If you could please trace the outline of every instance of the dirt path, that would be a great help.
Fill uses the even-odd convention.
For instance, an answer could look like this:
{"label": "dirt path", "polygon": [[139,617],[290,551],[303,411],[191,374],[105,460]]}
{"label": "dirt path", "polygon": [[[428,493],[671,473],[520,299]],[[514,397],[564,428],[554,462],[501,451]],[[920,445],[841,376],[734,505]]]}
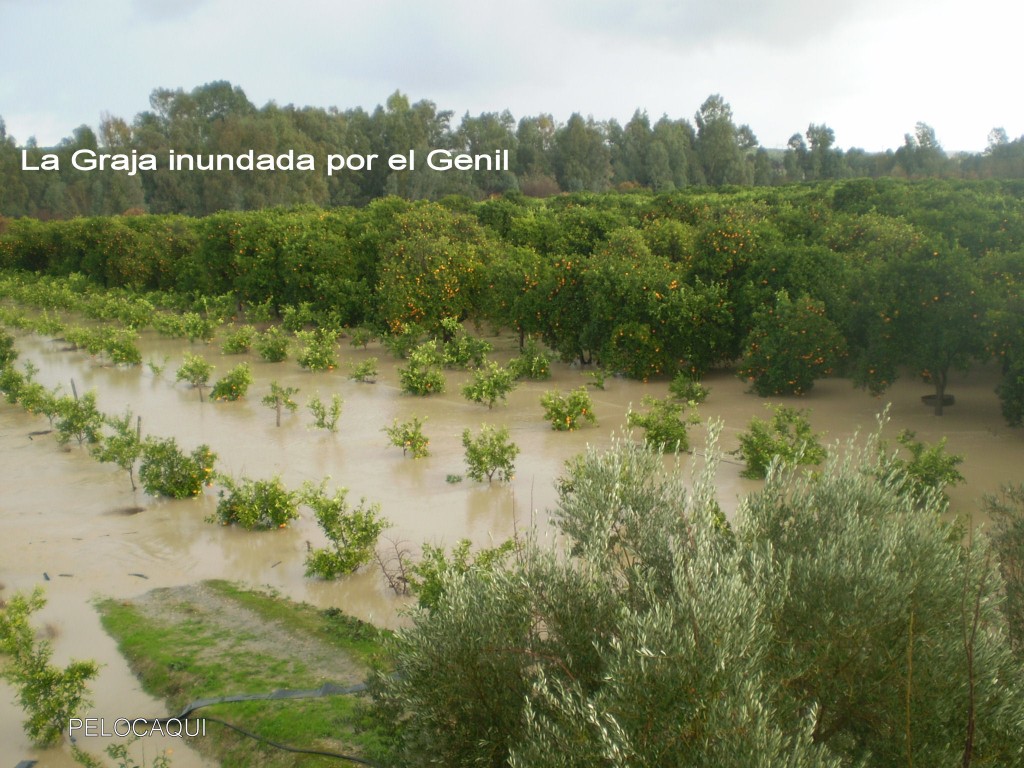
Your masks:
{"label": "dirt path", "polygon": [[219,645],[198,649],[197,660],[212,660],[230,648],[230,653],[293,659],[322,681],[340,684],[354,684],[365,680],[366,668],[341,651],[308,634],[286,626],[284,622],[269,619],[218,592],[204,582],[180,587],[156,589],[130,602],[145,616],[160,625],[201,624],[205,635],[221,637]]}

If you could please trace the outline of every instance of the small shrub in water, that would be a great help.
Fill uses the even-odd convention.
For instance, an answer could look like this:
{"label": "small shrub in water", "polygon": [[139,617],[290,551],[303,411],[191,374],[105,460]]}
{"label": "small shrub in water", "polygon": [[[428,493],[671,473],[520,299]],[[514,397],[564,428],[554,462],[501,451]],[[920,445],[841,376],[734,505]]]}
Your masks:
{"label": "small shrub in water", "polygon": [[202,492],[203,487],[211,482],[216,456],[207,445],[201,445],[187,455],[179,448],[174,438],[151,438],[146,439],[143,444],[139,476],[144,489],[151,495],[181,499],[197,496]]}
{"label": "small shrub in water", "polygon": [[698,404],[703,402],[709,393],[708,389],[686,372],[680,372],[673,379],[669,386],[669,390],[673,397],[683,401],[692,402]]}
{"label": "small shrub in water", "polygon": [[897,441],[909,451],[912,457],[908,460],[896,458],[894,462],[895,467],[906,474],[913,486],[912,491],[918,498],[930,488],[944,493],[946,487],[956,485],[963,482],[964,478],[956,468],[964,461],[964,456],[947,453],[946,448],[947,438],[943,437],[938,443],[932,445],[916,440],[916,433],[905,428],[897,437]]}
{"label": "small shrub in water", "polygon": [[147,366],[155,377],[159,377],[167,367],[170,357],[166,355],[163,359],[162,363],[158,363],[154,360],[152,358],[146,361]]}
{"label": "small shrub in water", "polygon": [[307,406],[314,418],[314,426],[319,429],[324,429],[333,432],[337,431],[337,424],[341,414],[343,401],[340,395],[333,394],[329,406],[324,404],[316,393],[310,399]]}
{"label": "small shrub in water", "polygon": [[305,301],[296,306],[286,306],[281,310],[282,324],[285,329],[292,332],[297,333],[307,326],[314,324],[316,319],[311,303]]}
{"label": "small shrub in water", "polygon": [[526,343],[520,355],[509,362],[508,368],[516,379],[543,380],[550,378],[550,355],[540,350],[539,346],[535,340],[529,339]]}
{"label": "small shrub in water", "polygon": [[644,406],[648,408],[647,412],[641,413],[630,411],[627,415],[627,423],[631,426],[636,426],[645,430],[645,443],[650,447],[668,453],[676,451],[683,452],[689,449],[687,423],[697,423],[692,419],[683,418],[690,405],[674,401],[672,398],[657,399],[646,395],[642,401]]}
{"label": "small shrub in water", "polygon": [[361,383],[374,383],[379,374],[378,358],[372,357],[352,367],[349,378]]}
{"label": "small shrub in water", "polygon": [[112,430],[112,434],[103,434],[97,444],[91,448],[91,452],[98,461],[106,463],[115,463],[128,474],[133,492],[136,490],[134,468],[143,451],[143,444],[139,435],[137,423],[130,410],[120,417],[107,417],[106,425]]}
{"label": "small shrub in water", "polygon": [[350,345],[359,348],[365,348],[376,338],[376,334],[371,329],[360,327],[351,330],[350,335]]}
{"label": "small shrub in water", "polygon": [[407,357],[418,344],[424,332],[420,326],[413,324],[403,325],[399,331],[382,337],[382,344],[391,352],[394,357],[403,359]]}
{"label": "small shrub in water", "polygon": [[468,429],[464,430],[462,436],[468,475],[475,480],[491,482],[495,475],[504,483],[514,478],[514,462],[520,451],[519,447],[511,441],[508,428],[504,427],[497,429],[489,425],[484,425],[478,435],[474,437]]}
{"label": "small shrub in water", "polygon": [[318,329],[313,331],[298,331],[295,336],[303,346],[297,356],[297,360],[300,366],[312,371],[330,371],[337,367],[337,331],[325,329]]}
{"label": "small shrub in water", "polygon": [[381,532],[390,525],[380,514],[380,504],[367,504],[363,498],[357,507],[351,508],[346,499],[347,489],[339,489],[331,496],[327,495],[324,485],[316,486],[307,483],[302,494],[303,502],[312,509],[319,524],[332,546],[310,550],[306,558],[306,575],[329,579],[334,579],[353,572],[373,559],[377,542]]}
{"label": "small shrub in water", "polygon": [[291,397],[298,392],[298,388],[282,386],[276,381],[270,383],[271,389],[271,393],[262,398],[261,403],[266,406],[274,409],[276,413],[276,426],[280,428],[282,412],[286,409],[290,412],[294,413],[297,409],[298,405]]}
{"label": "small shrub in water", "polygon": [[445,333],[445,339],[442,352],[443,364],[446,368],[478,368],[482,365],[487,354],[493,350],[493,346],[487,341],[470,336],[464,333],[460,324],[453,318],[446,318],[441,322]]}
{"label": "small shrub in water", "polygon": [[386,427],[382,430],[389,436],[392,445],[402,448],[404,455],[411,454],[414,459],[423,458],[429,455],[429,440],[423,433],[422,428],[424,420],[417,417],[408,421],[399,423],[397,419],[391,427]]}
{"label": "small shrub in water", "polygon": [[297,492],[288,490],[278,476],[268,480],[252,480],[244,478],[237,482],[228,478],[220,478],[226,489],[219,492],[220,499],[212,522],[219,522],[225,525],[235,524],[248,530],[263,530],[286,527],[288,523],[299,517],[298,506],[301,497]]}
{"label": "small shrub in water", "polygon": [[199,340],[208,342],[214,338],[218,324],[216,320],[202,315],[196,312],[186,312],[182,316],[184,335],[192,342]]}
{"label": "small shrub in water", "polygon": [[211,391],[211,399],[218,400],[235,401],[245,396],[253,380],[251,368],[247,363],[240,363],[222,378],[215,383]]}
{"label": "small shrub in water", "polygon": [[777,456],[786,464],[815,465],[821,463],[826,457],[826,451],[813,431],[804,411],[786,407],[773,407],[773,416],[770,422],[755,417],[750,423],[748,431],[740,436],[740,448],[733,454],[740,456],[747,465],[741,474],[745,477],[755,479],[765,477],[772,459]]}
{"label": "small shrub in water", "polygon": [[80,397],[67,396],[59,398],[56,404],[56,427],[58,443],[66,444],[73,438],[77,440],[78,445],[98,443],[103,423],[103,416],[96,407],[96,392],[90,392]]}
{"label": "small shrub in water", "polygon": [[288,338],[278,326],[272,326],[259,335],[255,343],[255,348],[262,359],[268,362],[281,362],[287,359],[289,346]]}
{"label": "small shrub in water", "polygon": [[203,401],[203,388],[207,385],[214,366],[200,356],[196,355],[186,354],[182,364],[176,372],[176,381],[186,381],[199,391],[200,400]]}
{"label": "small shrub in water", "polygon": [[438,367],[439,357],[433,342],[428,342],[414,349],[409,358],[409,365],[398,370],[400,383],[402,390],[407,393],[422,396],[444,392],[446,382],[443,374]]}
{"label": "small shrub in water", "polygon": [[540,400],[545,412],[545,417],[556,431],[569,431],[577,429],[581,420],[596,424],[596,417],[594,413],[591,399],[585,387],[579,387],[566,394],[554,390],[546,392]]}
{"label": "small shrub in water", "polygon": [[491,410],[496,402],[505,400],[507,396],[516,386],[515,379],[510,371],[491,361],[474,372],[472,379],[462,390],[464,396],[470,401],[487,405]]}
{"label": "small shrub in water", "polygon": [[227,355],[242,354],[248,353],[251,349],[256,341],[258,334],[255,328],[250,325],[243,325],[234,329],[226,336],[222,345],[222,353]]}

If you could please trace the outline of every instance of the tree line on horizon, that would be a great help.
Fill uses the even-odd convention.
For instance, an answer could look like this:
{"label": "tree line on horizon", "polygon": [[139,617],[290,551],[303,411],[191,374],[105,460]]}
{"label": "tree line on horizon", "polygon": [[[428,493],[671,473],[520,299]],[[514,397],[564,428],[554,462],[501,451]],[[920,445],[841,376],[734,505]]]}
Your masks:
{"label": "tree line on horizon", "polygon": [[[516,120],[509,111],[464,116],[456,125],[452,111],[439,110],[429,99],[412,103],[398,90],[374,110],[266,105],[258,109],[239,87],[220,80],[191,90],[154,89],[149,109],[128,120],[107,114],[96,131],[84,124],[53,148],[17,144],[0,118],[0,216],[57,219],[138,212],[204,215],[223,210],[254,210],[281,205],[361,206],[389,194],[416,201],[458,195],[478,200],[514,191],[537,198],[561,193],[647,190],[666,192],[691,187],[758,186],[864,177],[989,179],[1024,178],[1024,136],[1011,140],[1002,128],[992,129],[985,152],[947,154],[931,126],[919,122],[898,149],[880,152],[838,148],[834,131],[824,123],[793,134],[784,150],[764,148],[748,125],[736,123],[730,106],[719,94],[708,96],[691,121],[664,116],[655,121],[639,108],[626,124],[573,114],[563,125],[547,113]],[[121,171],[72,169],[70,155],[82,149],[113,153],[191,154],[308,153],[318,158],[317,172],[154,170],[131,175]],[[371,170],[327,175],[321,164],[326,154],[377,154],[383,158],[415,148],[420,155],[437,148],[480,155],[508,149],[510,169],[445,173],[425,169],[391,171],[383,161]],[[34,164],[47,152],[60,156],[60,171],[22,171],[22,150]]]}

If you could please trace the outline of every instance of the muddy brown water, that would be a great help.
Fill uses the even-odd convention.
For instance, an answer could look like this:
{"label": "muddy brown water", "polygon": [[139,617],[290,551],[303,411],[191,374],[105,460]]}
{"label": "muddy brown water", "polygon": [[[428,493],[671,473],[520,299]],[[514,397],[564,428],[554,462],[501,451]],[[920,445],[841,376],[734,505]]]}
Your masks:
{"label": "muddy brown water", "polygon": [[[493,411],[465,400],[459,391],[470,374],[447,371],[448,393],[423,399],[400,393],[394,360],[376,344],[358,351],[342,343],[340,369],[329,373],[306,373],[293,361],[270,365],[253,355],[223,356],[217,346],[165,339],[147,331],[140,341],[144,359],[168,363],[159,376],[146,367],[114,368],[51,339],[22,334],[16,341],[21,358],[39,366],[38,381],[69,390],[72,377],[80,393],[95,388],[101,410],[118,414],[128,408],[141,416],[144,434],[176,437],[183,449],[207,442],[219,456],[218,471],[257,479],[279,474],[292,487],[329,477],[329,487],[347,487],[350,499],[378,502],[392,526],[385,536],[415,547],[422,543],[449,544],[465,536],[479,546],[500,542],[533,521],[544,527],[555,498],[554,482],[565,460],[591,445],[603,447],[622,429],[629,404],[639,407],[643,395],[667,395],[667,382],[638,383],[609,377],[605,390],[591,391],[599,423],[571,433],[553,432],[543,418],[539,395],[551,388],[568,389],[590,381],[580,370],[555,363],[551,381],[523,383]],[[151,589],[218,577],[270,587],[289,597],[323,607],[334,606],[383,626],[399,626],[403,602],[389,593],[379,573],[372,567],[339,582],[310,581],[302,573],[305,551],[325,540],[308,516],[284,530],[254,533],[204,522],[217,506],[214,489],[195,500],[167,501],[132,492],[126,474],[112,465],[100,465],[80,447],[60,448],[51,435],[29,435],[47,428],[46,420],[0,402],[0,596],[43,586],[49,603],[36,620],[52,634],[56,661],[90,657],[104,665],[92,687],[94,704],[88,715],[106,718],[168,714],[160,702],[145,694],[99,623],[92,601],[103,596],[129,600]],[[954,377],[949,389],[958,402],[939,418],[919,401],[928,386],[906,377],[879,400],[840,380],[821,381],[808,396],[775,401],[811,409],[811,424],[831,442],[874,429],[877,414],[891,401],[888,437],[907,426],[929,443],[947,435],[949,449],[966,457],[961,469],[967,482],[950,493],[954,508],[979,520],[980,498],[1007,482],[1024,480],[1024,430],[1006,428],[999,411],[994,370]],[[514,482],[508,484],[446,483],[448,474],[465,474],[460,432],[484,424],[507,425],[520,449]],[[239,362],[251,362],[255,379],[248,398],[236,403],[201,403],[196,391],[173,379],[184,353],[200,353],[216,365],[214,380]],[[706,378],[711,393],[699,414],[723,419],[722,449],[732,450],[752,416],[767,416],[764,399],[746,393],[744,383],[725,371]],[[73,765],[67,747],[35,751],[23,736],[13,690],[0,685],[0,768],[30,757],[57,768]],[[389,445],[382,427],[413,416],[424,417],[432,456],[414,461]],[[727,459],[717,471],[720,504],[731,515],[741,497],[761,484],[739,477],[740,465]],[[314,392],[326,401],[336,392],[345,399],[337,434],[313,430],[305,403]],[[259,403],[272,380],[298,388],[299,410],[275,427],[273,411]],[[159,749],[172,748],[175,767],[210,765],[177,739],[143,739],[147,759]],[[348,365],[374,356],[380,360],[382,374],[374,385],[346,380]],[[492,338],[499,361],[511,356],[515,341],[508,335]],[[691,429],[692,446],[701,452],[705,428]],[[103,739],[81,740],[88,751],[101,752]],[[701,459],[687,456],[684,467]]]}

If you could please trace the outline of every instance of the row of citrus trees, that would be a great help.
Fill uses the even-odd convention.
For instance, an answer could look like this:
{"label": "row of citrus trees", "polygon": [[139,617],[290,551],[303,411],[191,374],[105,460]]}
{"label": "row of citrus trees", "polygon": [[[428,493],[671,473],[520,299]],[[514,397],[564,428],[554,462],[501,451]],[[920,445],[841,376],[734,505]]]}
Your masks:
{"label": "row of citrus trees", "polygon": [[[63,339],[94,354],[104,353],[113,363],[135,365],[142,359],[136,344],[138,328],[148,325],[167,335],[211,342],[231,308],[227,297],[204,298],[190,305],[160,293],[143,296],[119,289],[102,290],[79,277],[49,278],[11,273],[0,279],[0,296],[10,299],[15,306],[0,306],[0,319],[12,326]],[[492,408],[507,397],[519,379],[543,379],[549,376],[550,356],[531,339],[505,368],[485,358],[492,348],[488,342],[470,335],[452,317],[441,320],[439,337],[426,337],[416,326],[405,326],[399,333],[383,335],[382,341],[392,354],[408,363],[398,370],[401,390],[421,397],[445,391],[443,368],[470,369],[473,377],[462,389],[465,398]],[[220,349],[229,356],[257,350],[263,359],[280,363],[293,352],[301,368],[325,372],[337,368],[340,328],[307,327],[317,319],[306,307],[286,314],[283,323],[260,330],[252,324],[233,325],[226,333]],[[703,400],[708,391],[686,372],[679,372],[669,385],[671,396],[661,400],[645,398],[646,413],[630,412],[627,423],[645,430],[647,443],[671,450],[688,449],[687,425],[696,419],[685,411]],[[507,431],[486,427],[477,438],[464,435],[470,477],[510,477],[517,447],[509,443]],[[549,391],[540,399],[546,418],[555,430],[573,430],[583,421],[595,422],[594,408],[584,386],[567,393]],[[52,422],[59,406],[68,410],[70,403],[32,381],[33,369],[26,368],[27,382],[20,383],[21,374],[9,367],[6,372],[8,391],[23,390],[20,396],[28,409],[47,414]],[[245,397],[253,379],[248,363],[240,363],[212,385],[211,398],[230,401]],[[418,457],[428,454],[420,418],[384,429],[394,444]],[[186,354],[175,378],[197,388],[201,401],[214,367],[200,355]],[[762,476],[772,452],[784,452],[785,444],[743,439],[740,450],[755,476]],[[341,397],[335,394],[327,405],[314,393],[308,404],[315,427],[335,431],[341,411]],[[275,410],[279,427],[283,411],[298,409],[292,397],[298,390],[273,382],[262,403]],[[360,382],[374,382],[378,374],[377,358],[368,358],[353,368],[349,377]],[[347,329],[354,347],[366,347],[376,336],[370,328]],[[777,414],[774,432],[786,436],[795,417],[801,419],[807,433],[810,427],[795,412],[790,411],[788,426]],[[62,316],[84,315],[95,322],[90,328],[63,321]],[[593,386],[603,388],[606,370],[597,368],[590,374]],[[123,434],[130,419],[122,418],[113,428]],[[765,423],[753,420],[750,434],[755,436]],[[133,461],[142,455],[141,446],[128,468],[134,490]],[[158,376],[165,366],[150,360],[149,366]],[[82,416],[58,422],[71,424],[82,421]],[[158,305],[170,308],[157,312]]]}
{"label": "row of citrus trees", "polygon": [[[375,507],[362,504],[348,515],[344,488],[328,496],[325,485],[305,487],[301,492],[287,491],[278,477],[270,480],[233,479],[215,471],[216,454],[205,444],[186,452],[174,439],[142,435],[141,419],[128,411],[117,417],[99,411],[95,391],[79,394],[72,380],[72,393],[64,393],[61,388],[49,389],[35,379],[36,368],[29,362],[20,371],[15,364],[17,355],[10,335],[0,332],[0,391],[9,403],[19,405],[28,412],[46,416],[58,442],[63,445],[73,442],[86,448],[97,461],[118,465],[127,475],[135,490],[137,466],[140,486],[151,496],[184,499],[199,496],[205,487],[217,482],[223,489],[213,521],[256,529],[284,526],[298,517],[299,503],[309,505],[334,547],[334,558],[354,565],[323,573],[308,563],[310,575],[334,576],[350,572],[370,559],[379,531],[386,525]],[[339,536],[338,530],[340,524],[355,526]],[[314,552],[319,563],[328,559],[325,554]]]}
{"label": "row of citrus trees", "polygon": [[610,371],[641,379],[684,371],[698,376],[712,366],[734,365],[760,394],[805,393],[818,378],[840,372],[879,392],[903,372],[922,376],[935,388],[940,407],[949,371],[994,358],[1006,374],[1000,392],[1008,421],[1016,424],[1024,411],[1024,340],[1019,323],[1024,254],[1021,202],[1013,189],[973,185],[846,183],[729,193],[570,197],[542,202],[512,197],[476,204],[455,200],[440,204],[381,199],[362,209],[265,211],[220,214],[200,219],[166,216],[87,219],[64,222],[8,221],[0,235],[0,265],[56,275],[84,274],[95,284],[192,297],[226,297],[232,311],[244,307],[248,318],[279,316],[285,323],[330,328],[372,326],[377,332],[399,335],[408,329],[441,336],[445,319],[482,321],[539,337],[564,360],[598,361]]}

